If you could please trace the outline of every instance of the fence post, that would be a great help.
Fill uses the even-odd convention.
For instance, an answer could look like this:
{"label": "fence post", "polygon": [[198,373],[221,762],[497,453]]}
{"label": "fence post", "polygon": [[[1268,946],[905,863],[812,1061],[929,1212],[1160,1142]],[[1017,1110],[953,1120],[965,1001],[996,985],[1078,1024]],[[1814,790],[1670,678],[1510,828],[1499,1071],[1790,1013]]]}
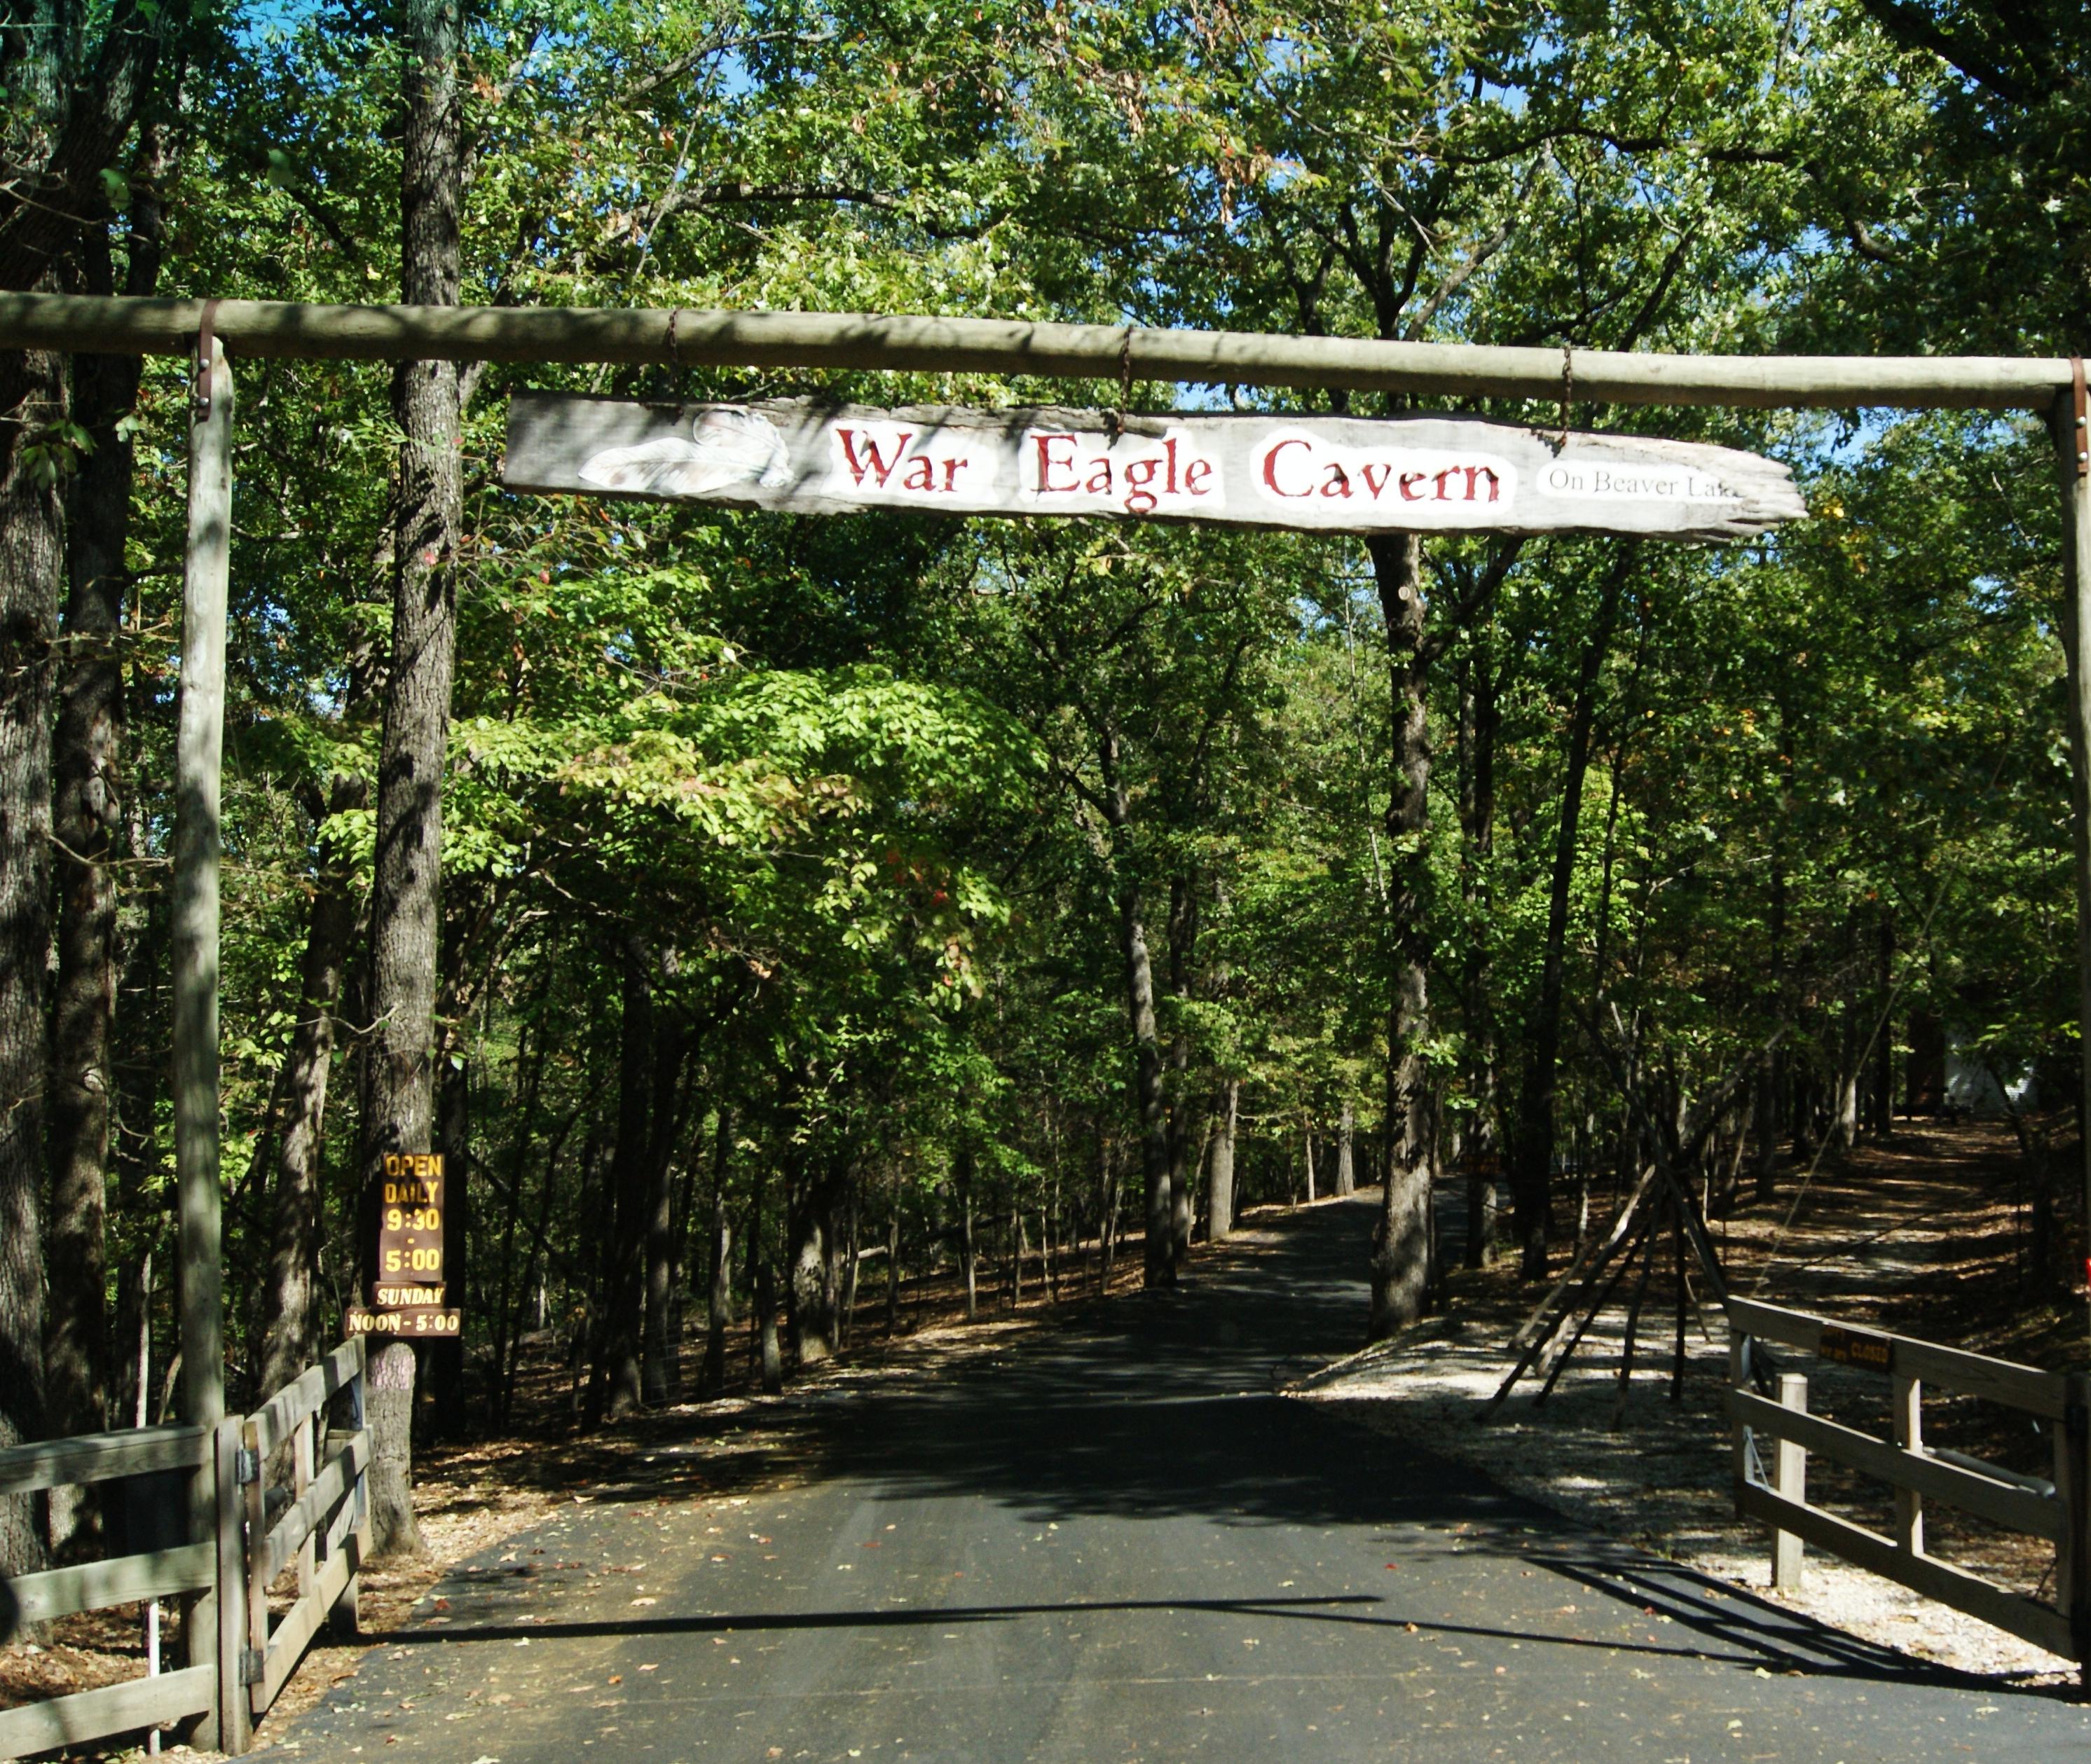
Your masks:
{"label": "fence post", "polygon": [[220,1752],[237,1756],[248,1751],[251,1732],[247,1690],[240,1669],[245,1638],[245,1558],[243,1502],[239,1473],[243,1430],[241,1417],[222,1418],[213,1431],[215,1484],[217,1731],[213,1744]]}
{"label": "fence post", "polygon": [[[350,1556],[350,1572],[343,1590],[330,1614],[330,1629],[337,1640],[349,1641],[360,1634],[360,1565],[369,1554],[370,1530],[367,1466],[357,1474],[347,1497],[354,1504],[358,1520],[342,1542]],[[368,1355],[368,1336],[353,1336],[356,1345],[356,1366],[347,1389],[351,1435],[368,1431],[365,1388]]]}
{"label": "fence post", "polygon": [[2063,1524],[2056,1556],[2055,1603],[2069,1623],[2074,1654],[2080,1669],[2082,1691],[2091,1696],[2091,1376],[2074,1373],[2067,1378],[2063,1418],[2054,1429],[2054,1478]]}
{"label": "fence post", "polygon": [[[1774,1490],[1780,1496],[1797,1504],[1805,1504],[1806,1449],[1783,1437],[1777,1441]],[[1774,1530],[1771,1584],[1777,1588],[1798,1590],[1803,1578],[1803,1541],[1799,1535],[1783,1530]],[[1808,1382],[1804,1375],[1783,1372],[1778,1379],[1778,1400],[1782,1407],[1802,1413],[1808,1409]]]}
{"label": "fence post", "polygon": [[[1892,1419],[1894,1443],[1904,1451],[1919,1454],[1922,1452],[1921,1382],[1915,1378],[1896,1375],[1893,1378]],[[1898,1486],[1895,1491],[1896,1541],[1900,1549],[1914,1556],[1925,1553],[1923,1497],[1914,1491]]]}
{"label": "fence post", "polygon": [[[1748,1470],[1751,1432],[1748,1424],[1737,1417],[1731,1418],[1731,1469],[1735,1517],[1743,1518],[1742,1491],[1748,1479]],[[1731,1319],[1730,1329],[1728,1380],[1731,1391],[1745,1391],[1750,1383],[1753,1339],[1737,1327]]]}
{"label": "fence post", "polygon": [[[311,1486],[315,1461],[314,1431],[325,1417],[318,1413],[300,1421],[292,1439],[292,1503],[301,1501]],[[317,1553],[316,1538],[325,1530],[322,1525],[301,1544],[296,1563],[297,1594],[300,1601],[312,1595],[315,1583]]]}
{"label": "fence post", "polygon": [[252,1716],[265,1711],[254,1706],[261,1701],[261,1676],[254,1663],[265,1660],[269,1634],[268,1581],[265,1557],[269,1530],[260,1432],[257,1422],[250,1418],[242,1422],[241,1433],[248,1468],[253,1473],[244,1486],[244,1501],[248,1547],[246,1554],[246,1633],[243,1645],[240,1697]]}

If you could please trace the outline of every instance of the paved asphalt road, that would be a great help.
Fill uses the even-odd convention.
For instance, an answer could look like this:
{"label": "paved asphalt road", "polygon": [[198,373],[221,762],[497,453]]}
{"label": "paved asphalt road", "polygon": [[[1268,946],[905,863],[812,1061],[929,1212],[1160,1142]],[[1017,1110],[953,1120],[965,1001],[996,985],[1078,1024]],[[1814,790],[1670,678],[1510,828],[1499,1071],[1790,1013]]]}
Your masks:
{"label": "paved asphalt road", "polygon": [[524,1536],[451,1577],[441,1616],[394,1639],[282,1739],[304,1758],[442,1764],[758,1761],[1435,1760],[1865,1761],[2084,1759],[2091,1751],[2091,1717],[2054,1696],[1996,1690],[1805,1622],[1507,1496],[1477,1475],[1270,1392],[1274,1363],[1356,1345],[1369,1207],[1343,1203],[1292,1217],[1277,1250],[1201,1273],[1181,1296],[1123,1300],[939,1379],[811,1400],[821,1469],[793,1489],[732,1502],[597,1501]]}

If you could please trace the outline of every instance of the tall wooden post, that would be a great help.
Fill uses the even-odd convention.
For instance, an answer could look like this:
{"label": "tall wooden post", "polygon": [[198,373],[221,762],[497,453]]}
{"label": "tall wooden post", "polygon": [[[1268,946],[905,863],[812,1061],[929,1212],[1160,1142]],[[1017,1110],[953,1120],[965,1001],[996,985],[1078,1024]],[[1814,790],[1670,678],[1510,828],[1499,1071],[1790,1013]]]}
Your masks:
{"label": "tall wooden post", "polygon": [[[2051,406],[2051,427],[2057,451],[2063,501],[2065,580],[2061,619],[2066,657],[2075,880],[2077,908],[2077,948],[2082,1126],[2091,1134],[2091,670],[2085,666],[2084,634],[2091,628],[2091,424],[2087,424],[2085,368],[2081,357],[2072,360],[2072,384]],[[2087,1220],[2091,1218],[2091,1156],[2084,1160]],[[2087,1243],[2086,1281],[2091,1288],[2091,1243]]]}
{"label": "tall wooden post", "polygon": [[201,341],[192,423],[178,729],[172,915],[173,1082],[178,1188],[183,1412],[190,1422],[211,1427],[224,1415],[218,1046],[220,794],[232,475],[233,381],[222,347],[207,334]]}
{"label": "tall wooden post", "polygon": [[[231,519],[232,381],[222,347],[206,332],[200,338],[189,437],[189,483],[178,726],[172,913],[173,1083],[178,1186],[179,1282],[183,1409],[188,1421],[215,1431],[224,1417],[220,1165],[218,1131],[218,975],[221,755]],[[197,1602],[184,1628],[191,1663],[218,1656],[222,1690],[237,1681],[225,1671],[236,1659],[236,1579]],[[218,1536],[222,1560],[228,1502],[220,1486],[231,1465],[219,1461],[215,1478],[198,1476],[194,1490],[194,1534]],[[218,1721],[207,1724],[205,1740],[226,1750],[238,1745],[239,1716],[222,1693]]]}
{"label": "tall wooden post", "polygon": [[[183,1409],[186,1420],[214,1431],[224,1417],[218,1096],[219,808],[231,487],[232,379],[222,351],[205,325],[200,342],[189,437],[189,484],[178,726],[172,912],[173,1084],[178,1185],[179,1285]],[[184,1623],[184,1641],[192,1665],[217,1657],[237,1593],[237,1579],[193,1604]],[[192,1534],[200,1539],[218,1534],[222,1558],[226,1495],[218,1486],[231,1468],[221,1451],[215,1472],[195,1478]],[[207,1721],[200,1739],[228,1750],[239,1740],[238,1717],[220,1710],[227,1724]]]}

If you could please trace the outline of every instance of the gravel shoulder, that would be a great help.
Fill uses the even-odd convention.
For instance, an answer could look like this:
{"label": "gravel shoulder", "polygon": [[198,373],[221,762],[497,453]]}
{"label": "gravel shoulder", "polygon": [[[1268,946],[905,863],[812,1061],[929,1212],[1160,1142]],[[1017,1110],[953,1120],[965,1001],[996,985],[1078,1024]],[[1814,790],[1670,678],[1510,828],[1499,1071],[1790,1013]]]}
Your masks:
{"label": "gravel shoulder", "polygon": [[[1300,1396],[1484,1471],[1509,1489],[1826,1624],[1943,1665],[2022,1684],[2073,1680],[2076,1670],[2063,1659],[1813,1550],[1799,1590],[1770,1588],[1769,1532],[1731,1512],[1728,1426],[1721,1405],[1728,1353],[1725,1323],[1714,1306],[1692,1316],[1682,1386],[1673,1390],[1672,1296],[1653,1292],[1641,1314],[1632,1378],[1622,1389],[1625,1306],[1617,1301],[1595,1322],[1544,1404],[1527,1381],[1488,1419],[1481,1412],[1512,1363],[1505,1343],[1539,1296],[1501,1267],[1454,1275],[1455,1307],[1317,1377]],[[2028,1280],[2009,1134],[1986,1123],[1917,1132],[1862,1153],[1809,1187],[1716,1225],[1735,1289],[1768,1301],[2054,1367],[2082,1363],[2083,1351],[2059,1306]],[[1926,1514],[1932,1551],[2026,1592],[2047,1591],[2052,1549],[1994,1531],[1934,1507]],[[2041,1467],[2040,1442],[2011,1432],[2012,1418],[1973,1405],[1940,1403],[1941,1438],[2023,1468]],[[1878,1434],[1886,1431],[1886,1380],[1809,1362],[1811,1409]],[[1889,1525],[1886,1487],[1843,1477],[1811,1462],[1811,1497],[1879,1530]]]}

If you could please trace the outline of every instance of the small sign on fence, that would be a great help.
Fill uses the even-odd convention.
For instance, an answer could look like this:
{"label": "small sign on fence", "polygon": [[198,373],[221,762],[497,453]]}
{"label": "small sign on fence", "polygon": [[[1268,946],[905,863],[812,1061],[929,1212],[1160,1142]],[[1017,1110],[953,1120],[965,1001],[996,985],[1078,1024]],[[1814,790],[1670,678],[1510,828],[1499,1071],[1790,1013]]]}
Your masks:
{"label": "small sign on fence", "polygon": [[1817,1351],[1823,1358],[1886,1374],[1892,1372],[1894,1340],[1889,1337],[1833,1325],[1824,1325]]}

